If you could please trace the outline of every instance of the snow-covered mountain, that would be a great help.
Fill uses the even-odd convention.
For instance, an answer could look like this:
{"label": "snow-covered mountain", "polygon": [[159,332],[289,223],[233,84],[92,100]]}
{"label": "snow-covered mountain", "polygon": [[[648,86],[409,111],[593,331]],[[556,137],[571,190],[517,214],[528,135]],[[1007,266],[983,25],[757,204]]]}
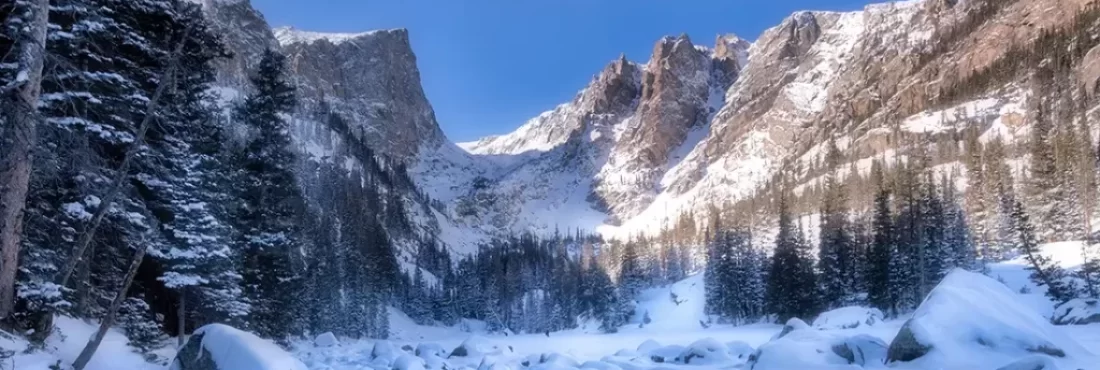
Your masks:
{"label": "snow-covered mountain", "polygon": [[[585,225],[609,235],[622,237],[656,231],[684,211],[704,215],[705,207],[743,200],[786,164],[805,166],[820,158],[825,141],[834,137],[866,172],[872,158],[892,157],[921,134],[943,134],[977,124],[987,138],[995,133],[1010,141],[1020,139],[1025,126],[1022,100],[1028,94],[1025,73],[951,99],[942,98],[943,92],[967,81],[1015,48],[1025,46],[1043,30],[1062,27],[1089,2],[1082,0],[1024,0],[1003,2],[930,0],[873,4],[857,12],[797,12],[762,34],[752,45],[733,37],[720,37],[710,53],[692,46],[685,38],[659,40],[650,63],[636,67],[642,76],[635,100],[614,113],[584,109],[584,97],[602,92],[608,70],[580,93],[578,99],[539,116],[514,132],[462,145],[472,153],[486,158],[507,154],[526,162],[480,192],[506,194],[504,208],[531,209],[527,212],[513,212],[527,224],[553,225],[563,218],[586,223],[606,214],[602,223]],[[547,192],[537,179],[575,178]],[[568,153],[592,153],[582,165],[570,164],[577,156]],[[1081,83],[1094,87],[1096,74]],[[570,209],[578,214],[563,217],[557,213]],[[714,62],[708,67],[703,60],[708,56]]]}
{"label": "snow-covered mountain", "polygon": [[[870,159],[897,156],[917,135],[943,133],[972,125],[1012,140],[1026,130],[1022,101],[1030,92],[1025,73],[945,99],[944,91],[968,81],[1015,48],[1025,46],[1043,31],[1064,27],[1090,0],[1036,0],[990,1],[916,0],[871,5],[854,12],[795,12],[751,43],[732,34],[717,37],[713,44],[701,45],[685,36],[658,39],[648,61],[629,61],[622,57],[609,63],[571,100],[526,122],[513,132],[456,145],[446,139],[422,90],[409,34],[405,29],[346,34],[325,34],[286,28],[271,30],[247,1],[205,1],[209,16],[224,32],[238,56],[222,67],[224,85],[241,89],[244,71],[263,47],[281,48],[290,58],[291,68],[309,104],[329,104],[347,118],[349,129],[336,130],[301,113],[303,149],[317,156],[328,155],[331,138],[364,144],[395,163],[407,167],[419,190],[407,197],[421,233],[434,235],[457,251],[470,251],[480,240],[509,231],[584,229],[619,237],[656,231],[683,212],[703,213],[707,206],[734,202],[748,196],[783,167],[814,163],[822,153],[822,144],[832,137],[866,171]],[[1100,56],[1094,49],[1078,72],[1080,83],[1094,86],[1099,74],[1092,66]]]}

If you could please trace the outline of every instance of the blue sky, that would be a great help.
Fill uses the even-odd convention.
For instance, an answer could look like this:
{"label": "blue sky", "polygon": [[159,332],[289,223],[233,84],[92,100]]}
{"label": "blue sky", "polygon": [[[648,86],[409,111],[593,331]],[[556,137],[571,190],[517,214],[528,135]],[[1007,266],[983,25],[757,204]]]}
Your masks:
{"label": "blue sky", "polygon": [[655,42],[664,35],[687,33],[695,44],[712,46],[717,34],[733,33],[751,41],[767,28],[775,25],[795,10],[854,10],[874,1],[858,0],[458,0],[252,0],[254,6],[261,10],[273,26],[292,26],[304,30],[324,32],[351,32],[390,28],[407,28],[417,57],[425,91],[446,134],[456,142],[473,140],[487,135],[507,133],[538,114],[570,100],[604,66],[623,52],[632,61],[646,62]]}

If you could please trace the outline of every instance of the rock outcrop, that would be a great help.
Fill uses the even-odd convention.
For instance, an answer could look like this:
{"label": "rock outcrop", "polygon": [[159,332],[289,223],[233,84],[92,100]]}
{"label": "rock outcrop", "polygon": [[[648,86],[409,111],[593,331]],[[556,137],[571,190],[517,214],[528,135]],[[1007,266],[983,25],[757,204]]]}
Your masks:
{"label": "rock outcrop", "polygon": [[349,125],[351,135],[376,151],[411,164],[423,148],[434,149],[446,141],[422,88],[420,76],[410,42],[408,30],[395,29],[345,35],[340,39],[292,37],[292,31],[283,30],[282,47],[288,58],[288,68],[298,82],[299,93],[304,99],[316,103],[325,102],[341,113]]}

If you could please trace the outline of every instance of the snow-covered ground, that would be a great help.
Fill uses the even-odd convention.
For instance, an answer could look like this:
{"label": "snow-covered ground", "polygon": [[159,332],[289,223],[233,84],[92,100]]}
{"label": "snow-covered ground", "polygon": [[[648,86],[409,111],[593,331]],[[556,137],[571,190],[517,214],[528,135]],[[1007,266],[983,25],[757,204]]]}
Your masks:
{"label": "snow-covered ground", "polygon": [[[319,341],[305,340],[295,343],[290,352],[311,370],[394,369],[407,370],[438,369],[445,363],[450,370],[468,367],[483,370],[527,367],[543,369],[577,368],[603,370],[633,370],[663,368],[735,368],[748,360],[735,354],[747,346],[756,349],[767,343],[770,351],[779,348],[809,349],[812,341],[843,340],[859,345],[891,342],[909,317],[884,320],[865,320],[856,328],[840,329],[849,325],[816,325],[797,331],[785,342],[770,342],[785,328],[775,324],[754,324],[742,326],[715,324],[702,325],[704,292],[702,275],[696,275],[672,285],[648,290],[639,295],[635,317],[615,334],[602,334],[594,323],[563,332],[507,335],[486,333],[478,322],[470,321],[451,327],[419,326],[398,310],[391,311],[391,340],[385,341],[340,339],[335,345],[329,337]],[[0,369],[47,370],[59,361],[63,366],[73,360],[96,327],[92,324],[60,316],[58,320],[59,332],[49,338],[44,350],[27,351],[28,342],[0,333],[0,348],[15,353],[14,357],[0,361]],[[1011,293],[1008,298],[1017,311],[1034,313],[1035,320],[1018,324],[1024,326],[1047,322],[1054,305],[1043,296],[1043,290],[1029,283],[1023,260],[1012,260],[990,266],[990,277],[1002,281]],[[127,345],[121,333],[112,330],[87,370],[144,370],[165,369],[165,364],[148,364]],[[1082,326],[1059,326],[1045,329],[1057,337],[1070,339],[1092,355],[1100,355],[1100,323]],[[1043,252],[1070,269],[1080,266],[1080,242],[1044,244]],[[721,356],[711,357],[685,365],[653,362],[653,355],[670,359],[713,348],[717,343],[730,349]],[[474,356],[446,358],[452,351],[465,343]],[[846,321],[857,313],[871,310],[848,309],[830,313]],[[416,355],[417,349],[442,355]],[[170,359],[172,349],[167,349],[159,356]],[[869,364],[864,368],[883,368],[883,365]],[[651,322],[642,325],[647,312]],[[902,369],[920,368],[908,363]],[[989,363],[990,369],[1005,365]]]}

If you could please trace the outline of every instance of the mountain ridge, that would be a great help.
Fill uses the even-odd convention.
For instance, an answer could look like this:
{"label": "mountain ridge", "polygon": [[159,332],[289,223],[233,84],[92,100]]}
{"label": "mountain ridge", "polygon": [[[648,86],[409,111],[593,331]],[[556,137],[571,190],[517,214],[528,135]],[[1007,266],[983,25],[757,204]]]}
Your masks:
{"label": "mountain ridge", "polygon": [[[814,162],[821,154],[821,144],[831,138],[855,151],[852,162],[896,155],[904,138],[918,133],[891,129],[895,122],[910,123],[934,110],[934,96],[947,82],[981,69],[1006,52],[1081,9],[1092,0],[1017,0],[1003,3],[913,0],[869,5],[857,11],[798,11],[766,30],[752,43],[733,35],[718,35],[712,47],[700,47],[685,36],[668,36],[656,41],[650,58],[644,64],[621,57],[608,63],[574,98],[534,117],[513,131],[463,143],[452,143],[440,129],[422,88],[406,30],[331,35],[293,30],[301,36],[285,40],[295,71],[314,100],[336,98],[362,133],[355,138],[407,165],[415,183],[432,202],[432,215],[421,215],[426,224],[446,224],[443,242],[466,245],[464,251],[492,237],[519,231],[549,232],[561,228],[594,231],[615,239],[657,232],[682,213],[702,215],[708,205],[733,203],[751,196],[780,169]],[[1012,82],[965,97],[964,101],[997,101],[983,110],[961,113],[968,117],[987,116],[1010,123],[1014,138],[1022,128],[1019,83]],[[363,54],[340,54],[344,43],[396,34],[405,36],[367,48],[394,48],[407,57],[362,64]],[[376,74],[356,81],[345,81],[335,61],[359,63],[351,70]],[[380,114],[367,109],[377,97],[390,109]],[[337,89],[346,82],[358,86],[364,95]],[[957,130],[964,126],[943,121],[934,124]],[[399,88],[396,94],[369,95],[388,88]]]}

